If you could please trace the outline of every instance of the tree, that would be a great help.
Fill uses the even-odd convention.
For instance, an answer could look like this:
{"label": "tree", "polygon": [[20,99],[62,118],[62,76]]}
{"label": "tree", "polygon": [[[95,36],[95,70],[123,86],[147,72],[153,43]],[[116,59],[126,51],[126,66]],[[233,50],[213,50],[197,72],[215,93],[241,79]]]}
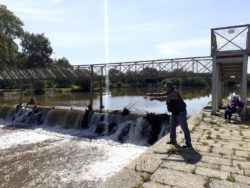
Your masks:
{"label": "tree", "polygon": [[29,68],[34,67],[38,68],[39,67],[46,67],[51,65],[52,61],[52,60],[50,57],[53,51],[52,47],[50,46],[50,42],[48,38],[45,37],[43,33],[41,34],[31,34],[27,32],[25,32],[22,39],[21,44],[22,48],[22,52],[26,59],[25,67],[23,68]]}
{"label": "tree", "polygon": [[158,72],[157,69],[148,67],[145,68],[140,72],[143,76],[152,78],[153,77],[157,77],[158,76]]}
{"label": "tree", "polygon": [[[73,68],[69,61],[64,57],[60,58],[62,59],[55,59],[53,62],[53,64],[60,67],[73,69]],[[74,81],[70,80],[59,80],[55,81],[55,82],[57,86],[57,87],[61,88],[70,87],[74,84]]]}
{"label": "tree", "polygon": [[59,66],[67,68],[72,68],[72,66],[68,60],[64,57],[60,58],[62,59],[56,59],[54,60],[54,64],[57,66]]}
{"label": "tree", "polygon": [[108,72],[109,76],[112,76],[110,77],[114,76],[114,77],[119,75],[120,73],[120,71],[116,69],[110,69]]}
{"label": "tree", "polygon": [[12,13],[14,12],[9,11],[5,5],[0,5],[0,33],[4,34],[7,38],[9,38],[13,40],[22,36],[23,32],[22,25],[23,27],[23,22],[17,17]]}
{"label": "tree", "polygon": [[0,65],[1,69],[5,68],[6,67],[11,67],[15,66],[19,52],[18,51],[18,47],[16,43],[15,44],[14,39],[20,38],[22,36],[23,32],[22,25],[23,27],[23,22],[10,11],[8,10],[6,6],[2,5],[0,5]]}

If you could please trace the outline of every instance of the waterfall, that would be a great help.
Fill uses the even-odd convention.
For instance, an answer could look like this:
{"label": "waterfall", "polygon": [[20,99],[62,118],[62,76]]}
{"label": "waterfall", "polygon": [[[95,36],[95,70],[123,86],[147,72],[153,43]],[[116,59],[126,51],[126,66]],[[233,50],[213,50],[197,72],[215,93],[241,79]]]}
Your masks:
{"label": "waterfall", "polygon": [[164,136],[166,132],[166,127],[168,124],[170,117],[166,114],[154,114],[152,113],[143,115],[124,113],[121,111],[114,111],[106,112],[91,110],[79,110],[45,107],[36,107],[30,108],[22,106],[15,107],[13,106],[0,106],[0,118],[9,122],[12,126],[25,128],[40,126],[49,127],[58,126],[65,130],[68,129],[74,129],[78,131],[74,136],[79,136],[95,138],[110,139],[122,143],[131,143],[139,145],[151,145]]}

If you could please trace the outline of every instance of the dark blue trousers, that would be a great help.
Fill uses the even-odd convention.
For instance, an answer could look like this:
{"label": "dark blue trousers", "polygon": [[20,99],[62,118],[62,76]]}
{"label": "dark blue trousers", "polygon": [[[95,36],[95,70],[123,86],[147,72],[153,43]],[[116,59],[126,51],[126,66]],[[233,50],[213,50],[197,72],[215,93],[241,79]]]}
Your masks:
{"label": "dark blue trousers", "polygon": [[191,143],[191,139],[190,132],[188,128],[187,119],[187,111],[183,111],[176,114],[174,113],[173,112],[170,120],[170,140],[174,142],[176,142],[176,128],[179,124],[180,125],[184,133],[186,144],[188,146],[192,145]]}

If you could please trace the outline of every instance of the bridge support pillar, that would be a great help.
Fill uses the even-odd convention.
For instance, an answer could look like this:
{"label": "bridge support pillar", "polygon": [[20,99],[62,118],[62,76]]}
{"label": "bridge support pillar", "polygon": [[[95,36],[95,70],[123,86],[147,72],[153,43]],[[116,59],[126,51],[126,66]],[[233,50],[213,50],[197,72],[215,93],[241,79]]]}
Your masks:
{"label": "bridge support pillar", "polygon": [[245,104],[243,109],[242,110],[242,114],[246,115],[247,111],[246,112],[247,106],[246,102],[247,96],[247,70],[248,60],[248,56],[246,55],[244,55],[243,60],[243,66],[242,71],[241,82],[240,86],[241,84],[241,92],[240,90],[241,94],[240,92],[242,102],[244,102],[244,104]]}
{"label": "bridge support pillar", "polygon": [[214,114],[217,110],[218,112],[218,107],[219,99],[221,96],[221,91],[219,91],[219,89],[221,85],[219,77],[220,77],[219,65],[216,61],[216,59],[217,58],[213,57],[212,68],[213,66],[212,77],[212,110]]}

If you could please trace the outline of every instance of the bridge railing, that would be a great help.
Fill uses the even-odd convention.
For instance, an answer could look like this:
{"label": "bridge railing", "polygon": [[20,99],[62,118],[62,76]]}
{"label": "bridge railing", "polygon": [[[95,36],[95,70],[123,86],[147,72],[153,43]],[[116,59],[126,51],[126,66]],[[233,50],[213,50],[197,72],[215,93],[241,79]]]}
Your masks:
{"label": "bridge railing", "polygon": [[[73,66],[74,70],[79,71],[85,71],[85,73],[90,75],[91,70],[91,66],[93,66],[93,71],[96,76],[102,76],[100,75],[106,76],[109,74],[110,77],[117,77],[128,74],[133,73],[142,73],[139,75],[143,77],[143,73],[150,73],[148,72],[156,73],[163,76],[166,75],[173,75],[173,73],[177,75],[188,75],[195,74],[193,75],[206,74],[211,74],[212,70],[212,59],[208,55],[204,57],[193,57],[187,58],[165,59],[155,60],[141,61],[129,62],[115,63],[103,64],[83,65],[79,65]],[[148,75],[146,76],[152,77],[152,75]]]}
{"label": "bridge railing", "polygon": [[188,58],[166,59],[144,61],[126,62],[103,64],[81,65],[75,65],[71,67],[51,67],[43,68],[21,69],[4,70],[0,71],[0,80],[52,80],[70,80],[93,79],[97,79],[102,78],[108,75],[110,79],[120,79],[137,79],[135,78],[143,79],[147,79],[168,76],[187,76],[194,75],[199,76],[206,75],[210,75],[212,71],[212,61],[211,57],[205,56],[207,57],[192,57]]}
{"label": "bridge railing", "polygon": [[250,34],[249,29],[250,31],[250,25],[237,25],[239,26],[234,26],[217,28],[211,29],[211,54],[212,56],[217,55],[215,56],[225,55],[230,52],[230,55],[235,54],[250,54]]}

